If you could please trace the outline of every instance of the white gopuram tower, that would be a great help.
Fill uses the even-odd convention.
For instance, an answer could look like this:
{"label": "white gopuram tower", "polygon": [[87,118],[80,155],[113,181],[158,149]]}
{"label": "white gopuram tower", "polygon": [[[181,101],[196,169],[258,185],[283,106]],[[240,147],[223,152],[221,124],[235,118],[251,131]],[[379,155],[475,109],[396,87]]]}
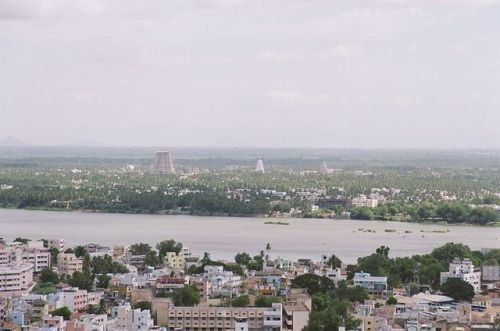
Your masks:
{"label": "white gopuram tower", "polygon": [[259,158],[257,161],[257,162],[256,166],[255,171],[258,172],[264,173],[265,172],[264,163],[263,165],[263,160]]}
{"label": "white gopuram tower", "polygon": [[175,170],[171,156],[169,151],[158,151],[157,153],[156,151],[154,162],[151,167],[151,171],[153,174],[162,175],[166,175],[175,174]]}
{"label": "white gopuram tower", "polygon": [[330,170],[327,166],[326,161],[322,161],[324,162],[322,163],[320,168],[319,171],[322,174],[327,174],[331,171]]}

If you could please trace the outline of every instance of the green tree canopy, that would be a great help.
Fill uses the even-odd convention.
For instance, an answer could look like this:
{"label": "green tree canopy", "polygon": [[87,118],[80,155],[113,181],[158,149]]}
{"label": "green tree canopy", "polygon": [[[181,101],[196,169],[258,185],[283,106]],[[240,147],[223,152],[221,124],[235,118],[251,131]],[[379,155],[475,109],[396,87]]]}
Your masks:
{"label": "green tree canopy", "polygon": [[53,315],[51,316],[62,316],[64,320],[70,320],[72,312],[71,311],[68,307],[65,306],[54,310],[51,314]]}
{"label": "green tree canopy", "polygon": [[454,258],[458,258],[462,259],[467,258],[473,258],[471,250],[468,246],[461,243],[457,243],[449,242],[444,245],[433,250],[431,254],[434,258],[440,262],[443,268],[443,271],[447,269],[449,264]]}
{"label": "green tree canopy", "polygon": [[173,297],[174,305],[177,306],[193,306],[198,304],[200,300],[199,292],[197,288],[194,286],[190,285],[186,285],[182,288],[174,290]]}
{"label": "green tree canopy", "polygon": [[258,296],[255,300],[254,305],[257,307],[271,307],[273,303],[277,303],[282,301],[281,300],[279,297],[273,296]]}
{"label": "green tree canopy", "polygon": [[178,253],[182,250],[183,246],[183,244],[172,239],[168,239],[170,240],[164,240],[156,244],[156,248],[158,251],[159,256],[161,259],[165,257],[167,252],[173,252]]}
{"label": "green tree canopy", "polygon": [[250,305],[250,299],[248,295],[243,295],[236,298],[231,302],[231,306],[236,307],[246,307]]}
{"label": "green tree canopy", "polygon": [[69,285],[73,287],[77,287],[81,289],[91,290],[93,285],[93,282],[94,278],[90,273],[86,272],[75,271],[71,276],[68,276],[67,281]]}
{"label": "green tree canopy", "polygon": [[60,281],[59,280],[58,274],[49,268],[44,268],[41,272],[40,277],[40,281],[44,283],[49,283],[56,284]]}
{"label": "green tree canopy", "polygon": [[236,263],[247,266],[252,260],[252,258],[248,253],[244,252],[242,253],[237,253],[234,259]]}
{"label": "green tree canopy", "polygon": [[99,288],[107,289],[109,286],[111,279],[111,277],[106,274],[101,274],[97,276],[97,282],[96,286]]}
{"label": "green tree canopy", "polygon": [[136,255],[145,255],[151,251],[152,251],[152,247],[149,244],[145,243],[137,243],[130,246],[130,250],[131,254]]}
{"label": "green tree canopy", "polygon": [[474,289],[472,285],[458,278],[449,278],[447,282],[442,285],[441,290],[447,296],[451,297],[457,301],[466,301],[471,302],[475,294]]}
{"label": "green tree canopy", "polygon": [[134,309],[141,309],[141,311],[144,310],[150,310],[151,312],[151,308],[152,306],[151,301],[145,300],[140,301],[136,302],[133,306]]}
{"label": "green tree canopy", "polygon": [[313,295],[317,293],[327,293],[332,291],[335,289],[335,285],[333,281],[327,277],[310,274],[305,274],[297,277],[292,280],[292,288],[302,288],[306,289],[309,294]]}
{"label": "green tree canopy", "polygon": [[342,262],[340,258],[339,258],[335,255],[331,255],[328,259],[327,263],[330,267],[335,268],[340,268],[342,264]]}
{"label": "green tree canopy", "polygon": [[19,237],[18,237],[14,239],[14,242],[19,242],[24,244],[27,245],[29,241],[31,241],[30,239]]}

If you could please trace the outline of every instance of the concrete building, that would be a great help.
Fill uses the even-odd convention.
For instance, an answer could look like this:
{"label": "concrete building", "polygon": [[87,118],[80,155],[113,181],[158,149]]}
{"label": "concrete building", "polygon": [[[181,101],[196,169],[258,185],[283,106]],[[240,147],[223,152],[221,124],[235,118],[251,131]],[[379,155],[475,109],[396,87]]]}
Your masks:
{"label": "concrete building", "polygon": [[162,175],[166,175],[175,174],[175,170],[170,152],[168,151],[158,151],[157,153],[156,151],[154,162],[151,167],[151,171],[153,174]]}
{"label": "concrete building", "polygon": [[73,311],[80,311],[84,310],[87,306],[87,290],[81,290],[77,288],[67,288],[69,289],[64,289],[62,293],[65,306],[69,307]]}
{"label": "concrete building", "polygon": [[300,331],[307,325],[312,308],[312,299],[307,293],[306,289],[291,289],[283,305],[282,330],[285,331]]}
{"label": "concrete building", "polygon": [[20,262],[16,263],[4,264],[0,266],[0,292],[23,291],[29,289],[33,284],[33,274],[34,268],[33,264],[29,263],[21,263]]}
{"label": "concrete building", "polygon": [[44,248],[41,242],[34,242],[27,245],[20,243],[14,243],[6,247],[4,246],[0,247],[0,266],[9,264],[10,263],[16,263],[20,262],[29,263],[33,264],[34,268],[34,272],[39,272],[45,268],[50,267],[51,255],[46,248]]}
{"label": "concrete building", "polygon": [[47,300],[52,306],[56,308],[60,308],[65,306],[69,307],[73,311],[82,311],[86,309],[90,305],[98,305],[104,293],[103,291],[89,292],[86,290],[80,289],[76,287],[67,287],[55,293],[52,293],[47,296]]}
{"label": "concrete building", "polygon": [[171,298],[161,298],[157,297],[152,299],[151,304],[152,302],[152,315],[156,317],[156,324],[159,325],[167,325],[168,321],[168,312],[171,307],[173,307],[173,302]]}
{"label": "concrete building", "polygon": [[97,315],[93,314],[84,314],[77,319],[70,321],[66,321],[66,331],[103,331],[107,330],[107,314],[101,314]]}
{"label": "concrete building", "polygon": [[82,259],[76,257],[75,254],[69,253],[60,253],[57,257],[57,263],[58,273],[61,274],[65,274],[72,275],[75,271],[79,271],[81,272],[83,267],[83,263]]}
{"label": "concrete building", "polygon": [[352,202],[352,206],[357,207],[365,207],[374,208],[378,206],[378,200],[367,197],[364,195],[360,195],[360,196],[353,198],[351,204]]}
{"label": "concrete building", "polygon": [[483,266],[482,269],[482,278],[483,282],[496,282],[500,281],[500,266]]}
{"label": "concrete building", "polygon": [[146,267],[145,266],[146,255],[133,255],[129,253],[128,252],[125,256],[125,262],[128,266],[129,265],[136,267],[138,270],[142,270]]}
{"label": "concrete building", "polygon": [[154,325],[153,320],[151,316],[150,310],[146,310],[136,309],[133,312],[132,331],[136,331],[149,330]]}
{"label": "concrete building", "polygon": [[476,270],[470,259],[466,259],[462,260],[456,258],[450,263],[448,272],[441,272],[440,277],[440,284],[442,285],[447,282],[448,279],[452,278],[456,278],[461,279],[470,284],[474,287],[474,291],[477,293],[481,291],[481,271]]}
{"label": "concrete building", "polygon": [[10,255],[9,251],[1,246],[0,247],[0,266],[9,264],[10,262]]}
{"label": "concrete building", "polygon": [[126,331],[124,330],[137,331],[150,330],[153,326],[153,321],[150,310],[132,309],[129,302],[125,304],[117,307],[114,307],[111,315],[111,319],[107,326],[107,331]]}
{"label": "concrete building", "polygon": [[66,329],[66,320],[65,322],[62,316],[57,316],[47,315],[43,317],[41,330],[60,331],[65,331]]}
{"label": "concrete building", "polygon": [[3,328],[5,322],[6,316],[6,308],[4,303],[2,302],[0,302],[0,328]]}
{"label": "concrete building", "polygon": [[156,278],[156,282],[155,286],[158,293],[160,291],[164,294],[172,293],[177,289],[183,288],[186,284],[186,280],[182,277],[177,277],[164,276]]}
{"label": "concrete building", "polygon": [[115,331],[124,330],[132,330],[132,326],[133,314],[132,309],[129,302],[124,305],[118,306],[119,307],[114,307],[111,315],[114,319],[114,323],[113,327],[108,327],[108,330],[117,330]]}
{"label": "concrete building", "polygon": [[198,290],[200,295],[200,302],[203,303],[207,303],[212,292],[212,287],[210,282],[206,279],[202,277],[190,277],[189,281],[191,285],[195,286]]}
{"label": "concrete building", "polygon": [[185,269],[185,256],[183,252],[179,252],[167,252],[165,256],[165,263],[167,267],[176,271],[184,271]]}
{"label": "concrete building", "polygon": [[330,279],[336,284],[337,286],[339,281],[345,281],[347,278],[347,272],[342,272],[344,271],[340,268],[333,268],[329,267],[324,269],[324,276]]}
{"label": "concrete building", "polygon": [[387,289],[387,277],[383,276],[382,277],[372,276],[368,273],[360,272],[362,273],[355,273],[353,281],[355,286],[360,286],[366,289],[369,293],[376,294],[380,294],[384,293]]}
{"label": "concrete building", "polygon": [[22,259],[27,263],[30,263],[34,265],[34,272],[40,272],[46,268],[50,268],[51,259],[51,255],[46,249],[42,248],[26,247],[23,251]]}
{"label": "concrete building", "polygon": [[63,251],[65,247],[65,240],[63,239],[49,239],[47,243],[47,247],[48,249],[55,248],[59,250],[59,251]]}
{"label": "concrete building", "polygon": [[213,295],[228,297],[233,297],[239,293],[239,289],[241,284],[241,276],[234,275],[232,271],[225,271],[222,266],[204,266],[204,278],[210,283]]}
{"label": "concrete building", "polygon": [[273,304],[272,308],[266,308],[244,307],[240,308],[222,307],[173,307],[169,309],[167,326],[169,330],[173,330],[208,331],[212,330],[225,331],[243,330],[254,331],[274,331],[281,330],[282,322],[282,304]]}

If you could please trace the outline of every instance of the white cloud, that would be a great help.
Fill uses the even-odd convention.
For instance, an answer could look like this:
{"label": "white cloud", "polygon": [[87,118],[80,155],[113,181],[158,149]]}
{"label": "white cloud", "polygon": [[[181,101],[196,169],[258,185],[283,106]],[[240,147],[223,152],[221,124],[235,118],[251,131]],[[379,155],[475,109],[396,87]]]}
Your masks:
{"label": "white cloud", "polygon": [[[390,125],[409,118],[414,126],[407,128],[409,136],[415,136],[428,122],[423,115],[449,119],[450,125],[444,129],[451,136],[456,134],[456,144],[470,144],[457,128],[467,127],[478,137],[499,135],[495,126],[479,128],[470,127],[470,119],[454,115],[471,109],[487,123],[499,122],[498,71],[500,66],[496,32],[500,27],[500,21],[494,19],[495,7],[468,9],[472,5],[491,6],[500,0],[180,0],[0,0],[0,131],[7,135],[26,135],[26,140],[57,144],[58,136],[71,136],[73,128],[82,134],[80,140],[95,140],[97,122],[102,127],[102,140],[135,144],[137,139],[143,144],[151,143],[146,128],[130,134],[130,127],[146,126],[154,122],[160,127],[177,128],[179,134],[168,136],[168,144],[183,143],[183,127],[189,127],[194,119],[210,128],[235,126],[242,122],[253,132],[262,126],[262,113],[283,124],[273,129],[280,136],[291,126],[307,127],[303,133],[310,136],[314,131],[313,126],[302,125],[307,113],[314,122],[320,117],[332,125],[332,130],[357,131],[358,118],[369,118],[367,126]],[[404,142],[380,133],[381,141],[394,146],[404,146]],[[191,129],[189,135],[196,141],[207,141],[203,133]],[[457,95],[470,96],[473,91],[481,91],[481,96],[457,99]],[[258,135],[250,133],[248,138],[251,142]],[[215,140],[218,130],[209,130]]]}
{"label": "white cloud", "polygon": [[266,51],[258,53],[255,57],[257,60],[262,61],[284,62],[288,62],[297,60],[302,58],[302,56],[299,52],[295,51],[286,51],[288,50],[280,51],[273,50],[269,51]]}
{"label": "white cloud", "polygon": [[40,18],[44,19],[65,17],[68,18],[75,18],[83,16],[93,16],[102,14],[104,9],[103,0],[21,0],[2,0],[0,3],[0,18],[15,19],[21,19]]}
{"label": "white cloud", "polygon": [[353,48],[347,45],[343,44],[340,44],[329,48],[328,49],[319,51],[313,54],[316,57],[320,58],[339,57],[349,57],[354,56],[358,54],[356,50]]}
{"label": "white cloud", "polygon": [[500,0],[439,0],[439,2],[447,5],[454,6],[479,7],[487,7],[500,4]]}
{"label": "white cloud", "polygon": [[295,90],[272,90],[267,93],[267,96],[271,99],[279,103],[287,106],[302,105],[321,105],[326,103],[331,99],[328,95],[324,93],[308,93],[303,91]]}

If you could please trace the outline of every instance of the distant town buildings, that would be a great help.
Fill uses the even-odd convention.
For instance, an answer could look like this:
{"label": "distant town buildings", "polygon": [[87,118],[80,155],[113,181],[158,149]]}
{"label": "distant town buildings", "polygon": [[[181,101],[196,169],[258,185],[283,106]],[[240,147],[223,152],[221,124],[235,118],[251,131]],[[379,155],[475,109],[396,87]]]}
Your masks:
{"label": "distant town buildings", "polygon": [[366,207],[373,208],[377,207],[379,203],[378,199],[373,198],[365,196],[366,195],[361,195],[352,199],[352,206],[357,207]]}
{"label": "distant town buildings", "polygon": [[154,161],[151,167],[151,171],[153,174],[160,175],[168,175],[175,174],[175,170],[170,152],[168,151],[160,151],[156,152]]}
{"label": "distant town buildings", "polygon": [[[355,266],[336,261],[334,268],[328,254],[323,254],[319,262],[308,258],[292,261],[280,257],[270,258],[271,247],[262,252],[262,268],[248,268],[247,264],[236,265],[229,261],[202,262],[185,247],[176,252],[166,252],[164,259],[149,266],[145,264],[145,255],[130,255],[130,248],[116,245],[113,249],[94,244],[82,245],[95,260],[89,265],[107,260],[106,268],[135,261],[142,266],[139,270],[129,264],[114,273],[109,268],[102,274],[97,271],[95,283],[76,286],[66,274],[81,270],[83,261],[73,254],[60,253],[57,260],[57,269],[62,277],[51,282],[36,283],[41,275],[35,269],[35,262],[42,268],[56,268],[50,265],[50,254],[41,242],[19,242],[0,244],[0,330],[53,331],[178,331],[302,331],[311,319],[317,321],[317,315],[313,312],[312,297],[305,288],[294,288],[296,277],[305,276],[306,283],[312,281],[331,283],[321,277],[326,277],[335,283],[336,289],[349,291],[354,286],[363,287],[369,294],[368,299],[350,300],[346,317],[361,321],[357,327],[345,328],[341,325],[338,331],[496,331],[495,326],[500,316],[500,300],[498,294],[500,283],[499,266],[483,266],[481,274],[469,259],[454,259],[447,272],[441,274],[442,283],[451,278],[459,278],[471,283],[477,291],[482,276],[484,293],[477,294],[469,301],[456,301],[453,297],[442,295],[439,290],[426,287],[425,292],[411,293],[409,283],[405,282],[401,288],[388,288],[388,278],[393,275],[376,276],[363,272],[354,272],[352,282],[348,276]],[[174,295],[185,289],[191,298],[199,296],[199,303],[192,306],[179,304]],[[109,286],[96,286],[101,275],[109,275]],[[70,316],[57,316],[63,309],[69,310]],[[243,303],[235,304],[242,296],[246,297]]]}

